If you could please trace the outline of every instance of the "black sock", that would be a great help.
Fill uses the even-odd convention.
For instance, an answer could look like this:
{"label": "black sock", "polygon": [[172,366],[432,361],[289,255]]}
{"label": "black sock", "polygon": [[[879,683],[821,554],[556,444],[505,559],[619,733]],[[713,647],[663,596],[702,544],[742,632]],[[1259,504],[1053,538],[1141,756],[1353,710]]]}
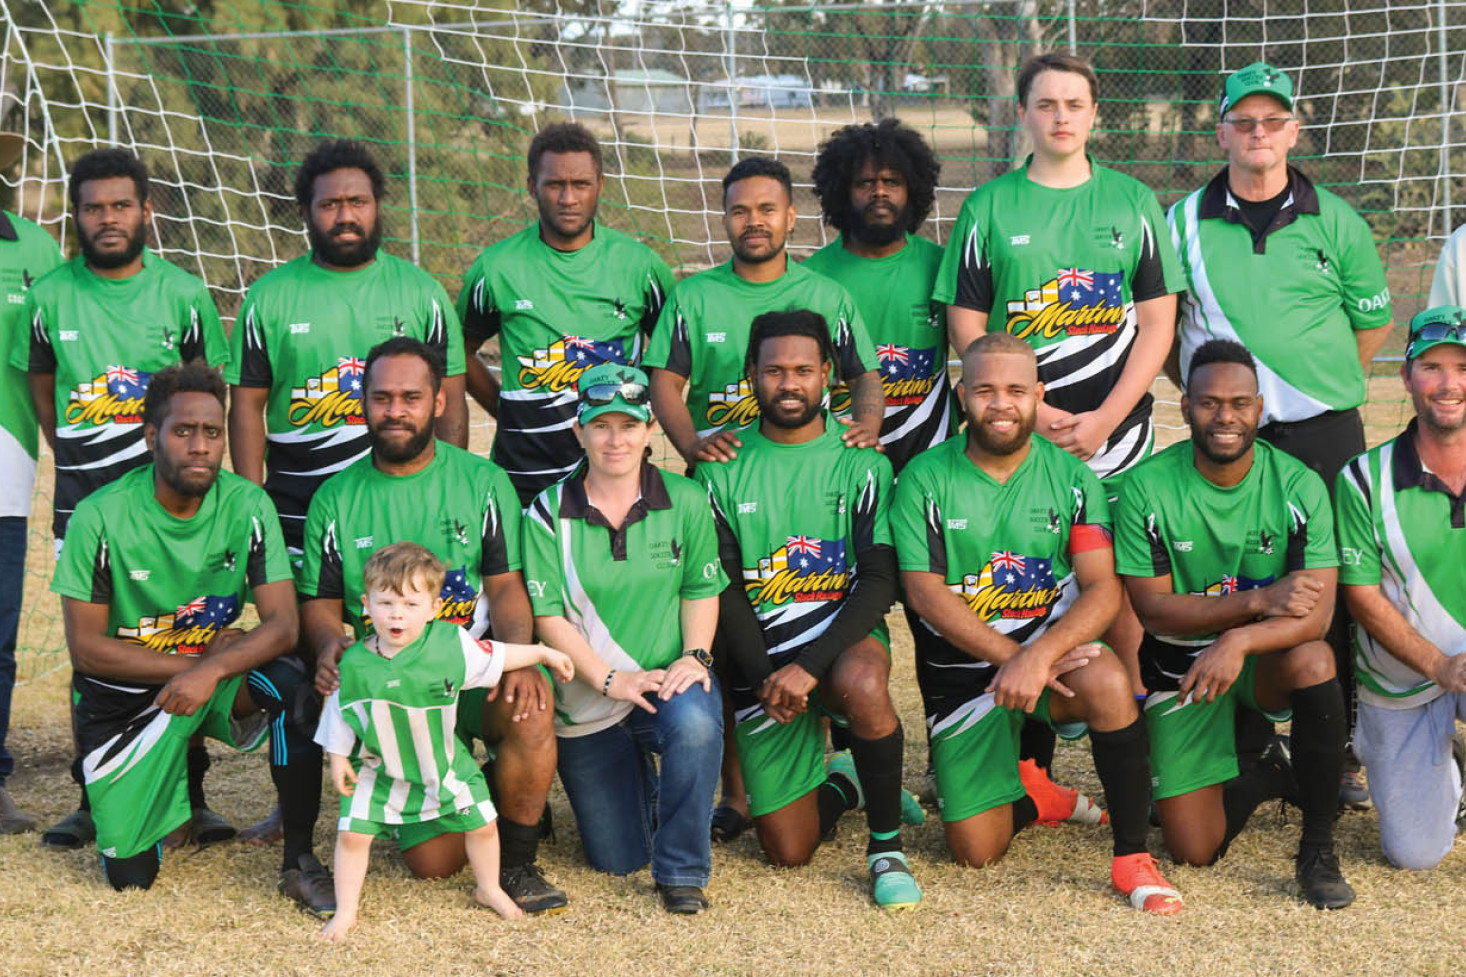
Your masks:
{"label": "black sock", "polygon": [[1264,715],[1251,709],[1239,708],[1236,715],[1234,735],[1234,741],[1240,770],[1245,771],[1258,761],[1274,734],[1274,724]]}
{"label": "black sock", "polygon": [[1338,793],[1348,729],[1342,690],[1337,680],[1331,679],[1326,682],[1293,691],[1289,697],[1293,709],[1292,752],[1294,775],[1298,786],[1303,825],[1300,850],[1331,847],[1333,826],[1338,810]]}
{"label": "black sock", "polygon": [[207,806],[204,793],[204,777],[210,765],[210,759],[206,748],[202,745],[189,745],[187,752],[187,789],[191,808],[197,809]]}
{"label": "black sock", "polygon": [[1095,769],[1103,787],[1113,836],[1113,855],[1119,857],[1147,851],[1146,843],[1151,795],[1148,736],[1145,723],[1142,716],[1123,729],[1105,732],[1091,731],[1090,736]]}
{"label": "black sock", "polygon": [[1040,768],[1047,770],[1051,768],[1056,744],[1056,732],[1046,723],[1029,718],[1023,722],[1020,733],[1020,760],[1033,759]]}
{"label": "black sock", "polygon": [[1015,836],[1022,830],[1036,821],[1038,816],[1036,802],[1026,794],[1016,801],[1012,802],[1012,818],[1013,824],[1012,831]]}
{"label": "black sock", "polygon": [[1224,785],[1222,800],[1225,818],[1225,833],[1214,859],[1219,859],[1225,854],[1233,840],[1239,835],[1258,806],[1270,798],[1279,796],[1280,785],[1277,781],[1278,771],[1272,767],[1253,763],[1245,766],[1239,764],[1241,774]]}
{"label": "black sock", "polygon": [[536,859],[540,828],[538,823],[524,825],[510,820],[501,814],[498,819],[498,828],[500,837],[501,867],[505,870],[533,863]]}
{"label": "black sock", "polygon": [[902,850],[900,835],[904,738],[904,732],[899,722],[893,732],[879,739],[867,740],[851,735],[851,755],[864,791],[866,820],[870,834],[867,855]]}
{"label": "black sock", "polygon": [[85,789],[85,784],[82,758],[79,756],[74,758],[70,770],[73,781],[80,789],[80,800],[77,811],[90,812],[91,808],[89,798]]}
{"label": "black sock", "polygon": [[831,832],[842,815],[848,811],[855,809],[858,801],[858,793],[854,785],[843,774],[833,773],[818,787],[817,798],[819,817],[820,837],[824,838]]}
{"label": "black sock", "polygon": [[155,880],[161,864],[161,842],[127,858],[110,858],[102,855],[102,864],[107,881],[117,892],[130,888],[146,890],[150,888]]}
{"label": "black sock", "polygon": [[854,738],[852,731],[847,727],[831,722],[829,730],[829,738],[832,750],[837,752],[851,749]]}

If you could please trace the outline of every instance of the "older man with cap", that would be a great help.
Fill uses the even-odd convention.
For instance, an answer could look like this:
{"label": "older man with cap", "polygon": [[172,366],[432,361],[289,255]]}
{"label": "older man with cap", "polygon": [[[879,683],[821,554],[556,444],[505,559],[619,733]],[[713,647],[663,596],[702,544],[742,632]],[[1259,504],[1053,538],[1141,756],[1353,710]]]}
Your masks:
{"label": "older man with cap", "polygon": [[1454,722],[1466,718],[1466,579],[1466,309],[1443,304],[1414,316],[1401,377],[1418,415],[1400,435],[1347,463],[1335,489],[1342,596],[1359,627],[1356,635],[1359,688],[1358,747],[1369,768],[1385,857],[1398,868],[1419,870],[1433,867],[1450,852],[1461,811],[1463,750]]}
{"label": "older man with cap", "polygon": [[[1287,161],[1299,138],[1292,79],[1272,66],[1258,61],[1231,74],[1223,86],[1216,134],[1229,162],[1209,183],[1171,207],[1168,220],[1188,284],[1179,315],[1179,358],[1168,363],[1168,374],[1179,386],[1195,350],[1210,338],[1240,341],[1254,357],[1265,410],[1258,436],[1313,468],[1330,485],[1346,461],[1365,450],[1360,405],[1365,401],[1368,364],[1388,338],[1391,322],[1390,294],[1370,228],[1342,199],[1314,184]],[[1355,763],[1349,763],[1341,787],[1341,801],[1353,807],[1367,807],[1370,800]],[[1347,636],[1341,617],[1329,634],[1347,696],[1351,687]]]}
{"label": "older man with cap", "polygon": [[[6,746],[11,697],[16,675],[16,651],[25,572],[28,526],[38,449],[38,420],[28,392],[26,374],[9,363],[10,354],[25,326],[22,313],[24,294],[32,282],[63,260],[55,240],[39,226],[8,211],[0,210],[0,289],[8,299],[0,309],[0,457],[0,835],[34,830],[35,822],[18,810],[5,787],[14,765]],[[0,172],[6,171],[21,158],[26,138],[20,133],[0,132]]]}

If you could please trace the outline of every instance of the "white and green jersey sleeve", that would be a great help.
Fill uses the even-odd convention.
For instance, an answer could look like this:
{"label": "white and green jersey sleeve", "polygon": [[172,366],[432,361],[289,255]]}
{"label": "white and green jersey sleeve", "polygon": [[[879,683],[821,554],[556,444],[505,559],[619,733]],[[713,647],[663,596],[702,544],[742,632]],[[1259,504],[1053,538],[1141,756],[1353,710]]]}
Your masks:
{"label": "white and green jersey sleeve", "polygon": [[[1463,497],[1454,495],[1446,484],[1423,466],[1414,444],[1415,420],[1403,434],[1350,461],[1338,476],[1335,495],[1340,561],[1340,585],[1376,585],[1414,631],[1449,657],[1466,652],[1466,510]],[[1387,709],[1420,706],[1444,693],[1440,687],[1399,660],[1362,626],[1355,626],[1356,672],[1359,699]]]}
{"label": "white and green jersey sleeve", "polygon": [[[749,282],[735,274],[731,261],[683,280],[675,288],[656,325],[645,359],[646,367],[663,369],[688,379],[687,407],[700,438],[727,428],[738,429],[755,422],[760,410],[746,376],[745,361],[753,318],[766,312],[805,309],[821,314],[826,321],[835,350],[837,379],[847,381],[877,368],[877,359],[864,320],[849,292],[843,286],[790,260],[785,274],[770,282]],[[832,394],[829,409],[838,414],[848,410],[848,394],[843,403]]]}
{"label": "white and green jersey sleeve", "polygon": [[27,324],[22,311],[26,292],[36,279],[63,261],[60,252],[52,236],[37,225],[10,212],[0,211],[0,289],[6,301],[0,309],[0,517],[26,517],[30,515],[38,448],[38,424],[25,373],[10,362],[10,351],[25,339]]}
{"label": "white and green jersey sleeve", "polygon": [[1255,358],[1265,413],[1262,423],[1300,421],[1331,411],[1352,409],[1363,403],[1366,393],[1354,332],[1389,325],[1392,317],[1390,293],[1369,225],[1334,193],[1315,187],[1297,171],[1290,169],[1290,194],[1272,230],[1256,242],[1227,186],[1225,170],[1205,187],[1180,200],[1169,212],[1170,229],[1186,281],[1178,331],[1181,374],[1185,376],[1193,352],[1209,339],[1229,339],[1245,345]]}
{"label": "white and green jersey sleeve", "polygon": [[[523,519],[525,579],[536,617],[564,617],[577,629],[600,659],[619,671],[645,671],[669,667],[684,651],[680,616],[682,600],[718,597],[728,582],[719,560],[713,516],[705,491],[687,478],[643,464],[641,495],[619,527],[612,527],[586,497],[584,477],[575,475],[546,489],[531,504]],[[556,686],[556,732],[562,736],[584,736],[616,723],[633,708],[632,703],[609,699],[579,680]]]}
{"label": "white and green jersey sleeve", "polygon": [[314,740],[328,752],[349,758],[359,777],[353,795],[341,799],[341,817],[380,824],[406,824],[436,819],[482,804],[489,799],[488,788],[470,753],[455,736],[458,698],[463,689],[498,685],[503,669],[503,649],[497,642],[477,642],[464,629],[443,621],[430,622],[418,640],[389,659],[372,652],[360,641],[346,651],[340,664],[341,685],[325,702]]}
{"label": "white and green jersey sleeve", "polygon": [[508,472],[525,505],[542,489],[564,477],[584,456],[571,428],[577,408],[576,383],[585,370],[602,363],[639,364],[644,336],[649,336],[674,282],[669,268],[654,251],[627,235],[597,224],[591,243],[576,251],[559,251],[543,243],[537,223],[485,250],[469,269],[457,302],[467,342],[474,347],[498,335],[504,374],[492,458]]}
{"label": "white and green jersey sleeve", "polygon": [[[1190,439],[1161,451],[1128,475],[1120,499],[1115,529],[1117,571],[1123,576],[1150,578],[1170,576],[1173,594],[1218,596],[1269,585],[1292,571],[1338,566],[1332,511],[1326,486],[1315,472],[1262,440],[1255,441],[1253,465],[1241,482],[1229,488],[1216,485],[1196,470]],[[1217,639],[1217,634],[1157,635],[1142,648],[1142,671],[1149,689],[1175,689],[1198,651]]]}

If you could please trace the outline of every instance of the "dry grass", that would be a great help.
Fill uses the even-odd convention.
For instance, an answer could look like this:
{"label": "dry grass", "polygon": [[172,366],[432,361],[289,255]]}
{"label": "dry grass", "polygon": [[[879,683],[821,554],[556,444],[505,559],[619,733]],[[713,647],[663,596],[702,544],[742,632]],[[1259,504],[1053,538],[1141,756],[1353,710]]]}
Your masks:
{"label": "dry grass", "polygon": [[[93,850],[63,854],[40,849],[36,835],[0,837],[0,939],[4,974],[498,974],[876,973],[923,974],[1454,974],[1466,972],[1461,919],[1466,855],[1458,850],[1436,872],[1412,876],[1389,869],[1379,854],[1375,815],[1347,814],[1339,824],[1340,860],[1360,899],[1345,913],[1321,914],[1291,899],[1291,857],[1298,829],[1296,812],[1283,824],[1272,807],[1260,813],[1221,866],[1202,870],[1162,866],[1188,899],[1186,912],[1174,919],[1143,918],[1109,891],[1107,829],[1071,827],[1034,829],[1021,834],[1004,863],[983,871],[952,866],[937,821],[907,831],[907,847],[927,898],[917,912],[889,918],[870,904],[864,872],[862,821],[852,814],[806,869],[775,872],[764,865],[751,835],[715,850],[712,912],[689,920],[661,912],[646,871],[618,880],[584,868],[572,816],[558,785],[551,796],[560,838],[542,848],[541,863],[573,900],[566,915],[509,924],[468,904],[469,875],[432,883],[413,881],[389,845],[379,848],[368,880],[362,920],[345,949],[313,941],[316,925],[274,893],[279,852],[234,844],[169,854],[153,891],[115,894],[105,885]],[[22,632],[22,674],[42,675],[17,689],[10,744],[19,765],[10,787],[24,809],[46,824],[71,810],[77,794],[68,777],[67,671],[55,645],[30,643]],[[274,803],[265,758],[216,747],[207,783],[212,805],[242,826],[263,816]],[[894,694],[908,733],[907,780],[919,784],[923,759],[920,703],[914,682],[910,638],[901,615],[893,613]],[[1056,767],[1062,780],[1098,791],[1086,747],[1061,745]],[[52,564],[49,549],[32,539],[30,598],[39,599]],[[28,616],[29,635],[54,635],[43,600]],[[329,856],[333,816],[321,818],[317,851]],[[1382,377],[1375,392],[1383,409],[1400,389]],[[491,430],[481,416],[474,432],[474,448],[486,450]]]}

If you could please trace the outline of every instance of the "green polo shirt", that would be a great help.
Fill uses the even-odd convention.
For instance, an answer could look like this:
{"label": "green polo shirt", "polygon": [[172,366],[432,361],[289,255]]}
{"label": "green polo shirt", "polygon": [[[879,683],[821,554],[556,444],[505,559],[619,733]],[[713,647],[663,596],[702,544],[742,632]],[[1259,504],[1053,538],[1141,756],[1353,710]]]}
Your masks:
{"label": "green polo shirt", "polygon": [[1181,374],[1185,376],[1193,351],[1214,337],[1241,342],[1254,356],[1265,407],[1264,423],[1301,421],[1330,411],[1356,408],[1365,401],[1366,389],[1353,332],[1387,326],[1392,320],[1390,294],[1370,227],[1342,199],[1314,185],[1296,169],[1289,168],[1289,196],[1269,227],[1255,238],[1227,184],[1227,170],[1172,207],[1167,217],[1186,281],[1179,328]]}
{"label": "green polo shirt", "polygon": [[38,425],[25,372],[9,362],[9,351],[22,341],[28,325],[21,314],[26,292],[34,281],[62,261],[60,251],[50,234],[32,222],[5,211],[0,211],[0,289],[7,301],[0,311],[0,517],[27,517],[31,510],[33,483],[38,453]]}
{"label": "green polo shirt", "polygon": [[[1435,474],[1424,467],[1415,446],[1416,420],[1401,435],[1351,460],[1340,473],[1336,484],[1335,501],[1340,559],[1340,584],[1377,586],[1416,632],[1449,656],[1466,651],[1466,495],[1458,496]],[[1420,706],[1442,695],[1444,690],[1394,656],[1361,626],[1355,636],[1359,700],[1390,709]]]}
{"label": "green polo shirt", "polygon": [[[680,600],[716,597],[729,584],[720,563],[713,515],[705,492],[689,479],[642,464],[640,497],[617,528],[586,498],[584,468],[546,489],[530,504],[522,523],[525,578],[536,617],[563,616],[576,627],[599,657],[617,670],[644,671],[669,667],[683,652]],[[556,732],[562,736],[585,736],[617,723],[634,707],[631,703],[609,699],[582,681],[556,685]]]}

